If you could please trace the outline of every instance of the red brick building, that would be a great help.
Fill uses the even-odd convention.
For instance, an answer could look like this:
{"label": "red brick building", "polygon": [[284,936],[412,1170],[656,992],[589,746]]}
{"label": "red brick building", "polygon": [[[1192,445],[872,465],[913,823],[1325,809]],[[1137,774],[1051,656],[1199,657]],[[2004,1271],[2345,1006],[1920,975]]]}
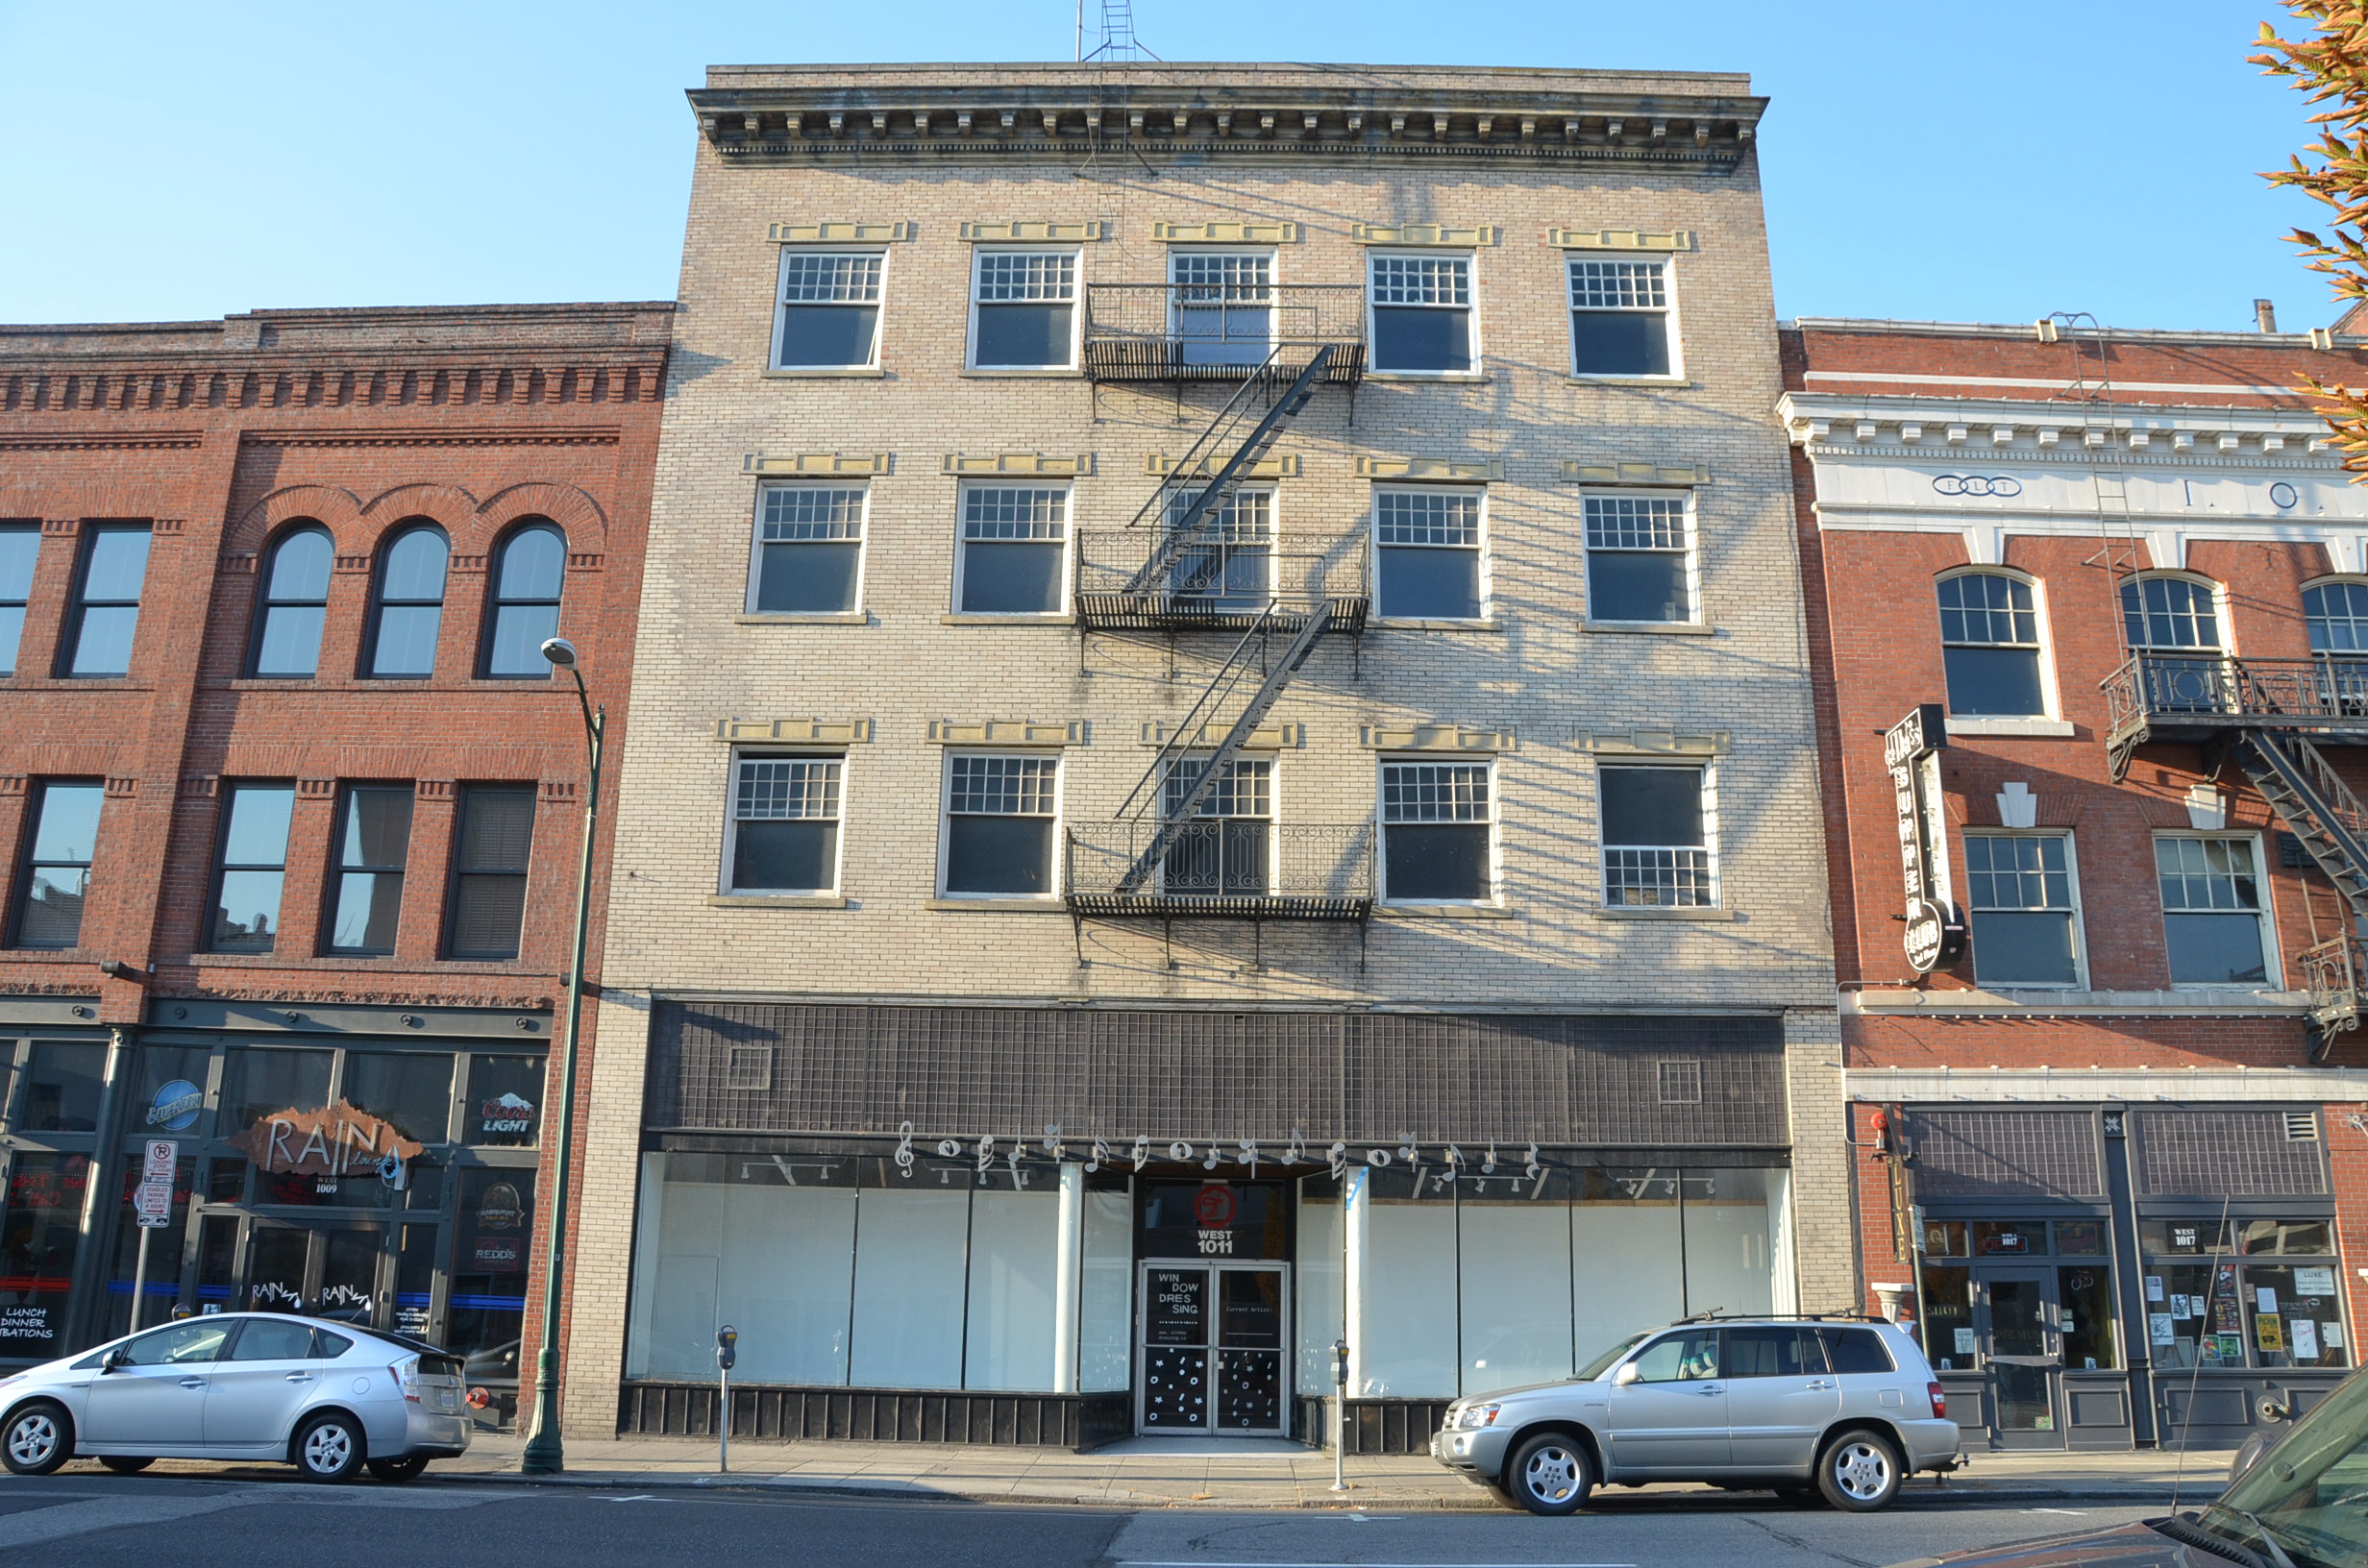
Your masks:
{"label": "red brick building", "polygon": [[[506,1407],[534,1268],[546,1076],[572,935],[587,757],[576,692],[538,656],[542,638],[565,634],[620,738],[672,307],[662,304],[261,312],[197,324],[0,328],[0,1366],[62,1353],[127,1326],[148,1235],[141,1316],[284,1303],[412,1330],[468,1351],[496,1414]],[[132,1206],[145,1142],[178,1146],[169,1225],[142,1233]]]}
{"label": "red brick building", "polygon": [[[2294,385],[2303,375],[2357,382],[2368,358],[2358,338],[1803,320],[1783,333],[1819,720],[1863,1286],[1915,1314],[1969,1438],[1998,1446],[2103,1447],[2238,1437],[2276,1391],[2307,1404],[2356,1363],[2360,1264],[2368,1264],[2368,1047],[2358,1030],[2362,837],[2368,819],[2368,509]],[[1924,703],[1946,733],[1886,737]]]}

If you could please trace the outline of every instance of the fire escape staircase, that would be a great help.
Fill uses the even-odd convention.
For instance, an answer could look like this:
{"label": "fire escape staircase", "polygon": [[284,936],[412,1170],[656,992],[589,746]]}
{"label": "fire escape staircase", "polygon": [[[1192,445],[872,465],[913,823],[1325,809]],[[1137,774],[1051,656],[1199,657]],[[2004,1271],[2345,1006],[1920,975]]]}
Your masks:
{"label": "fire escape staircase", "polygon": [[2234,760],[2341,896],[2345,918],[2338,935],[2305,949],[2300,956],[2306,988],[2310,993],[2310,1016],[2323,1045],[2338,1034],[2358,1028],[2362,1017],[2363,948],[2356,933],[2368,915],[2368,805],[2336,772],[2323,752],[2304,735],[2242,731],[2234,745]]}

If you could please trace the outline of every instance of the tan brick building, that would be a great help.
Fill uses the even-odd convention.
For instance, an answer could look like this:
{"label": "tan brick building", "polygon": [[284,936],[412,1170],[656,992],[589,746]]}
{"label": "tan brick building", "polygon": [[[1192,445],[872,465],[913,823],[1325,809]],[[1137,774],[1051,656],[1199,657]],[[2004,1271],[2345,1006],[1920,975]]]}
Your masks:
{"label": "tan brick building", "polygon": [[1742,76],[1415,68],[1137,65],[716,69],[691,97],[701,129],[621,795],[567,1396],[576,1429],[706,1430],[713,1330],[739,1328],[740,1431],[1085,1443],[1134,1431],[1320,1433],[1331,1343],[1348,1340],[1352,1447],[1417,1445],[1454,1395],[1564,1373],[1622,1333],[1682,1313],[1853,1300],[1822,844],[1751,95]]}

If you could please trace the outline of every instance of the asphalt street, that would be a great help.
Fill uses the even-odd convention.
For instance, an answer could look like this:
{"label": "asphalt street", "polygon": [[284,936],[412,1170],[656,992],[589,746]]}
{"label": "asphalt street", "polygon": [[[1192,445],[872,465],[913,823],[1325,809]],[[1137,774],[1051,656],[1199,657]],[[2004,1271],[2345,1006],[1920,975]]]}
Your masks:
{"label": "asphalt street", "polygon": [[700,1561],[795,1562],[799,1568],[868,1568],[886,1561],[945,1568],[1875,1568],[1912,1557],[2112,1525],[2162,1510],[2102,1505],[2055,1507],[1953,1501],[1899,1507],[1872,1517],[1776,1507],[1761,1497],[1670,1500],[1605,1496],[1590,1513],[1561,1521],[1508,1514],[1150,1511],[791,1498],[742,1488],[642,1493],[463,1482],[314,1486],[292,1481],[126,1478],[74,1471],[50,1479],[0,1478],[0,1558],[55,1568],[131,1568],[166,1560],[181,1568],[253,1568],[257,1562],[403,1560],[413,1568],[487,1564],[510,1568],[635,1568]]}

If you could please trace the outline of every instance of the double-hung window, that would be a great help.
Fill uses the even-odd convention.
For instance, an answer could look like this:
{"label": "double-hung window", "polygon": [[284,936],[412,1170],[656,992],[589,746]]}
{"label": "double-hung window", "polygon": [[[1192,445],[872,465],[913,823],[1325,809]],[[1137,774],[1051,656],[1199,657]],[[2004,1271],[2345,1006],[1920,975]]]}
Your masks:
{"label": "double-hung window", "polygon": [[[1256,896],[1267,894],[1270,882],[1273,761],[1245,758],[1228,761],[1195,806],[1193,815],[1168,848],[1162,865],[1161,891],[1169,895],[1192,897]],[[1171,818],[1180,809],[1208,759],[1189,756],[1172,764],[1165,782],[1165,806]]]}
{"label": "double-hung window", "polygon": [[971,364],[976,369],[1067,369],[1074,365],[1079,257],[1075,251],[981,251],[975,252]]}
{"label": "double-hung window", "polygon": [[558,634],[567,552],[565,538],[555,525],[539,522],[512,532],[496,551],[488,632],[485,642],[484,674],[489,678],[549,679],[554,667],[540,654],[543,644]]}
{"label": "double-hung window", "polygon": [[[2309,643],[2318,666],[2326,699],[2339,712],[2355,716],[2368,712],[2368,581],[2332,581],[2306,588],[2303,599]],[[6,629],[0,626],[0,652],[5,650]]]}
{"label": "double-hung window", "polygon": [[1056,616],[1066,606],[1069,492],[1064,488],[973,485],[963,489],[960,553],[957,574],[957,609],[964,614]]}
{"label": "double-hung window", "polygon": [[1612,908],[1715,906],[1717,898],[1710,832],[1707,770],[1697,767],[1604,765],[1598,771],[1605,904]]}
{"label": "double-hung window", "polygon": [[518,956],[531,850],[536,791],[531,785],[472,785],[462,789],[453,866],[450,925],[445,946],[453,959],[507,960]]}
{"label": "double-hung window", "polygon": [[2081,985],[2081,945],[2069,836],[2059,834],[1967,833],[1963,842],[1976,981],[1985,986],[2077,988]]}
{"label": "double-hung window", "polygon": [[294,796],[293,786],[284,783],[241,783],[225,787],[206,945],[211,951],[268,953],[276,948]]}
{"label": "double-hung window", "polygon": [[1376,611],[1386,619],[1480,620],[1484,602],[1482,491],[1426,487],[1377,490],[1375,499]]}
{"label": "double-hung window", "polygon": [[449,542],[441,529],[432,526],[413,526],[397,534],[382,551],[365,669],[368,675],[380,678],[424,678],[433,674],[449,565]]}
{"label": "double-hung window", "polygon": [[780,262],[780,287],[773,363],[778,369],[861,369],[875,366],[885,256],[877,253],[835,253],[784,249]]}
{"label": "double-hung window", "polygon": [[1493,896],[1493,790],[1489,763],[1384,762],[1380,768],[1384,898],[1398,901],[1486,902]]}
{"label": "double-hung window", "polygon": [[327,529],[316,525],[297,528],[278,539],[267,555],[259,612],[251,663],[251,674],[259,678],[312,678],[316,674],[333,564],[333,543]]}
{"label": "double-hung window", "polygon": [[1682,495],[1621,494],[1585,496],[1589,619],[1595,622],[1681,624],[1695,621],[1692,560],[1688,500]]}
{"label": "double-hung window", "polygon": [[944,892],[952,896],[1048,896],[1057,891],[1053,859],[1060,762],[1056,756],[955,754],[949,757],[943,860]]}
{"label": "double-hung window", "polygon": [[747,609],[752,613],[817,614],[852,612],[856,607],[867,493],[864,488],[813,485],[772,485],[761,489]]}
{"label": "double-hung window", "polygon": [[1568,263],[1574,372],[1581,376],[1672,376],[1676,362],[1667,261],[1659,259],[1599,259],[1572,257]]}
{"label": "double-hung window", "polygon": [[[1171,594],[1195,607],[1229,611],[1262,610],[1272,598],[1274,574],[1274,493],[1268,489],[1236,489],[1218,506],[1203,514],[1195,531],[1195,542],[1182,549],[1169,572]],[[1177,527],[1200,492],[1178,492],[1170,505],[1169,526]]]}
{"label": "double-hung window", "polygon": [[1995,572],[1970,572],[1942,578],[1936,586],[1949,710],[1962,716],[2045,717],[2046,711],[2037,614],[2032,584],[2020,578]]}
{"label": "double-hung window", "polygon": [[30,822],[13,921],[13,945],[24,948],[72,948],[78,944],[103,800],[103,786],[97,781],[51,781],[40,786],[28,814]]}
{"label": "double-hung window", "polygon": [[1226,253],[1176,250],[1169,256],[1172,297],[1171,327],[1180,363],[1210,365],[1261,365],[1268,357],[1272,344],[1274,303],[1272,288],[1274,262],[1271,253]]}
{"label": "double-hung window", "polygon": [[2147,576],[2127,581],[2120,592],[2127,646],[2138,652],[2146,705],[2158,711],[2218,711],[2230,706],[2232,698],[2212,585],[2184,577]]}
{"label": "double-hung window", "polygon": [[736,894],[827,894],[837,887],[844,759],[840,756],[743,755],[736,760],[728,862],[728,891]]}
{"label": "double-hung window", "polygon": [[1369,358],[1372,370],[1385,372],[1463,373],[1474,370],[1477,359],[1472,283],[1472,259],[1468,255],[1378,254],[1368,257],[1371,324]]}
{"label": "double-hung window", "polygon": [[2257,841],[2248,836],[2200,836],[2163,834],[2156,837],[2155,847],[2171,978],[2175,984],[2264,986],[2269,983],[2265,910]]}
{"label": "double-hung window", "polygon": [[16,673],[20,640],[32,586],[40,535],[37,524],[0,524],[0,676]]}
{"label": "double-hung window", "polygon": [[398,931],[414,793],[410,785],[348,787],[340,805],[333,855],[329,917],[325,924],[327,951],[339,954],[384,955],[394,952]]}
{"label": "double-hung window", "polygon": [[146,525],[96,525],[87,528],[71,608],[62,675],[88,678],[121,677],[128,674],[152,536]]}

